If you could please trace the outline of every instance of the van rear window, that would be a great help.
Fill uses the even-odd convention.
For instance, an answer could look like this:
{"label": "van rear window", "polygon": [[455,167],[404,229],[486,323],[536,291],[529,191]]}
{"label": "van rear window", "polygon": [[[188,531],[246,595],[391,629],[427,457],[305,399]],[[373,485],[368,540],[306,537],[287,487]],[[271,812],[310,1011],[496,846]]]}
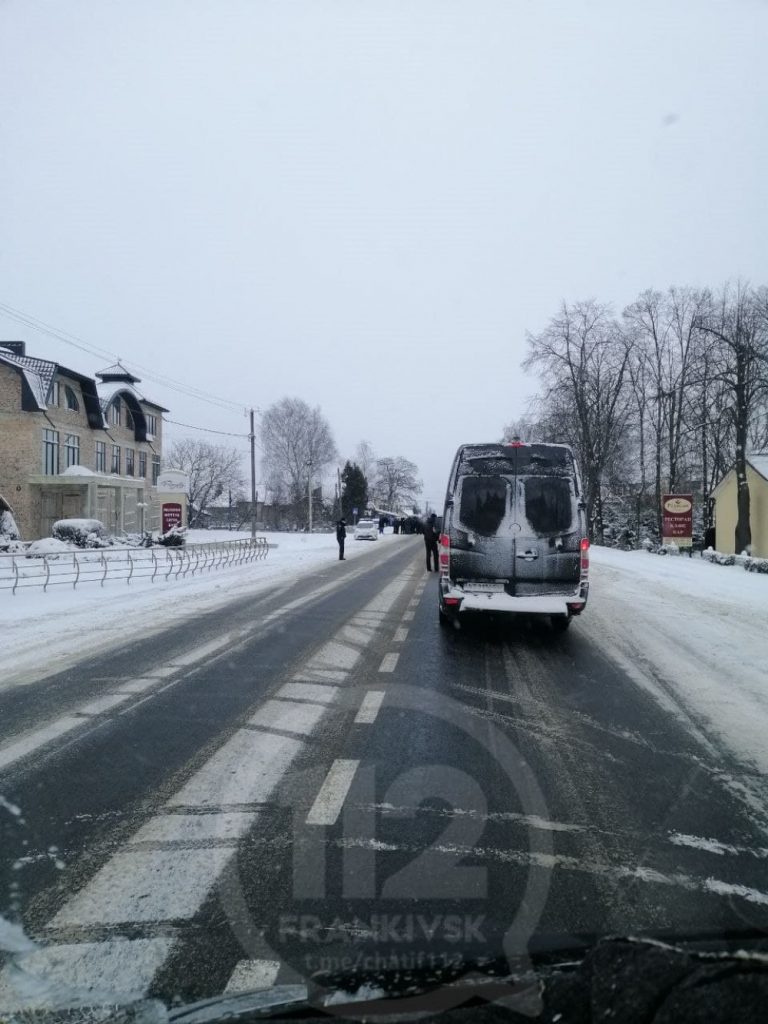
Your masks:
{"label": "van rear window", "polygon": [[507,482],[500,476],[468,476],[463,478],[461,488],[461,500],[459,514],[462,524],[481,535],[492,535],[496,533],[504,518],[507,505]]}
{"label": "van rear window", "polygon": [[572,500],[568,479],[561,477],[537,477],[527,477],[524,481],[526,518],[536,533],[542,534],[561,533],[570,529],[572,522]]}

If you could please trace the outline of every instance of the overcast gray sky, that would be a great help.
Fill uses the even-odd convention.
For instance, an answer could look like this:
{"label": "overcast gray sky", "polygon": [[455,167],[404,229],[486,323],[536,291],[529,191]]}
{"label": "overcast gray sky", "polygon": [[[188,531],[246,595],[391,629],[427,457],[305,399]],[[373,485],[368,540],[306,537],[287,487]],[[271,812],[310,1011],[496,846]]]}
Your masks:
{"label": "overcast gray sky", "polygon": [[[761,0],[462,0],[271,0],[0,1],[0,299],[110,352],[204,391],[263,409],[288,393],[323,407],[343,456],[367,438],[380,455],[403,454],[418,464],[428,500],[440,502],[451,457],[459,442],[498,438],[504,422],[523,413],[536,383],[521,373],[526,330],[539,330],[561,301],[595,296],[622,306],[647,286],[717,284],[732,276],[767,284],[768,6]],[[221,430],[246,431],[243,414],[177,393],[145,378],[142,388],[177,420]],[[0,316],[0,338],[26,338],[30,351],[92,374],[102,361]]]}

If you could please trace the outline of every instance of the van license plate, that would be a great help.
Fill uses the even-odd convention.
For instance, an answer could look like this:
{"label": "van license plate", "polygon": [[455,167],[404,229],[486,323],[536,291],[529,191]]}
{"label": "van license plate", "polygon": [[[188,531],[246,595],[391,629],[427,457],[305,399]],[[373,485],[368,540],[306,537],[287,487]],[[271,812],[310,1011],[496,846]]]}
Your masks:
{"label": "van license plate", "polygon": [[504,588],[503,583],[477,583],[473,582],[465,585],[465,590],[472,592],[502,592]]}

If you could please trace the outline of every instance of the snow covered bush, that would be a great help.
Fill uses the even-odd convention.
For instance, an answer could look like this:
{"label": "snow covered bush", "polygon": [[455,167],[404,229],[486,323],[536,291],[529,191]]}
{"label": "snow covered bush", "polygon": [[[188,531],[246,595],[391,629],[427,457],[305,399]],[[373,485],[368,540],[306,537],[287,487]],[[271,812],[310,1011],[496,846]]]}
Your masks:
{"label": "snow covered bush", "polygon": [[57,540],[71,543],[80,548],[103,548],[109,546],[112,542],[108,535],[103,523],[94,519],[66,519],[55,522],[52,531],[52,537]]}
{"label": "snow covered bush", "polygon": [[64,541],[53,538],[45,538],[32,542],[26,547],[25,554],[28,558],[44,556],[52,557],[61,554],[68,554],[72,549],[71,544]]}
{"label": "snow covered bush", "polygon": [[182,527],[173,527],[165,533],[153,536],[153,541],[158,544],[169,547],[182,547],[186,542],[186,528]]}
{"label": "snow covered bush", "polygon": [[744,561],[744,567],[746,571],[759,573],[768,574],[768,558],[754,558],[750,557]]}
{"label": "snow covered bush", "polygon": [[676,556],[680,554],[680,548],[673,542],[666,545],[661,545],[658,550],[658,554]]}

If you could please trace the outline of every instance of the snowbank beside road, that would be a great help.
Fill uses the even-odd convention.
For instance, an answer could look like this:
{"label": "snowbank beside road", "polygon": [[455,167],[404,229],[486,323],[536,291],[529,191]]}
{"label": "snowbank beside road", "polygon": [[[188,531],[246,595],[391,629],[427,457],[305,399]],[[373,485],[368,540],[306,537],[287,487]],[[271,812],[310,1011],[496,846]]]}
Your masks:
{"label": "snowbank beside road", "polygon": [[[18,592],[0,591],[0,690],[64,669],[88,656],[166,627],[169,622],[208,611],[239,597],[247,598],[266,589],[285,585],[320,568],[338,566],[338,550],[334,534],[264,533],[271,545],[266,561],[212,571],[185,579],[151,582],[147,579],[106,581],[104,586],[89,583],[75,590],[65,585],[44,591],[40,587]],[[389,533],[376,542],[355,542],[348,538],[345,554],[352,561],[402,540]],[[190,530],[190,544],[249,538],[250,532]]]}
{"label": "snowbank beside road", "polygon": [[750,762],[757,771],[768,774],[768,577],[744,572],[743,568],[718,566],[697,558],[659,556],[641,551],[627,552],[593,546],[590,600],[583,623],[584,632],[643,686],[712,741],[719,741],[743,761]]}

